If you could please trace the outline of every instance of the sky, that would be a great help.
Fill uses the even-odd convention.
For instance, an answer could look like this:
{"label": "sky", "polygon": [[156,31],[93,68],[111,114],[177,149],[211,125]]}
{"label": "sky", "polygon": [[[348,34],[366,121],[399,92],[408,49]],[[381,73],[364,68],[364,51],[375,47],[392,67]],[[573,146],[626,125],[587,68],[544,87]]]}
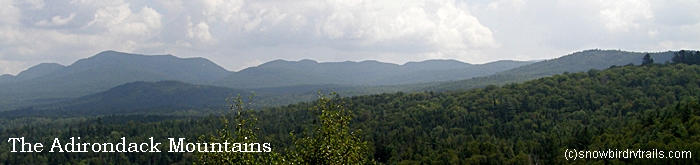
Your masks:
{"label": "sky", "polygon": [[50,62],[68,65],[106,50],[112,50],[140,54],[171,54],[182,58],[204,57],[229,70],[236,71],[276,59],[293,60],[310,59],[322,62],[374,60],[400,64],[410,61],[421,61],[429,59],[452,59],[477,64],[500,60],[534,60],[549,59],[588,49],[610,49],[640,52],[656,52],[672,50],[700,48],[700,0],[503,0],[497,1],[475,0],[409,0],[397,1],[375,0],[206,0],[199,1],[171,0],[131,1],[127,0],[0,0],[0,74],[16,74],[39,63]]}

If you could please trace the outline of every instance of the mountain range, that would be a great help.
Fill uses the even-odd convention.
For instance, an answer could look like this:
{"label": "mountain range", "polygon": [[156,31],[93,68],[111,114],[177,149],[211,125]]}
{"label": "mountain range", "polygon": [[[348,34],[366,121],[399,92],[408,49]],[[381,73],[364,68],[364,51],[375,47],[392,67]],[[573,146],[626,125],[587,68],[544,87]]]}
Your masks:
{"label": "mountain range", "polygon": [[172,55],[142,55],[125,53],[113,51],[104,51],[91,57],[79,60],[72,64],[67,66],[51,63],[43,63],[27,69],[16,76],[4,75],[0,78],[0,103],[7,109],[29,106],[36,104],[51,103],[73,99],[106,90],[127,83],[139,81],[152,82],[171,80],[194,84],[209,85],[242,89],[266,88],[305,85],[353,85],[372,86],[392,84],[402,84],[424,82],[433,82],[464,79],[472,77],[492,74],[501,70],[529,64],[530,62],[502,61],[479,65],[474,65],[453,60],[433,60],[421,62],[411,62],[404,65],[385,63],[375,61],[320,63],[311,60],[291,61],[277,60],[236,72],[229,71],[204,58],[179,58]]}
{"label": "mountain range", "polygon": [[499,61],[483,64],[469,64],[454,60],[430,60],[419,62],[410,62],[403,65],[373,61],[352,62],[348,61],[344,62],[335,62],[321,63],[311,60],[291,61],[275,60],[255,67],[251,67],[240,71],[231,73],[228,77],[215,82],[211,85],[223,86],[235,88],[246,88],[250,89],[302,85],[315,85],[324,84],[370,86],[391,85],[447,81],[467,79],[474,77],[490,75],[502,71],[529,64],[533,62],[509,61]]}
{"label": "mountain range", "polygon": [[[84,107],[120,107],[124,108],[161,106],[165,105],[188,106],[199,106],[217,104],[214,100],[222,100],[230,95],[247,94],[251,91],[262,91],[262,99],[275,104],[287,104],[312,99],[317,90],[334,90],[354,94],[369,94],[400,91],[469,89],[487,84],[497,84],[522,81],[567,72],[585,71],[591,69],[603,69],[612,65],[639,64],[644,53],[608,50],[588,50],[545,61],[513,61],[507,60],[481,64],[471,64],[453,60],[430,60],[419,62],[409,62],[402,65],[373,61],[351,62],[329,62],[321,63],[311,60],[292,61],[276,60],[235,72],[229,71],[207,59],[201,58],[179,58],[172,55],[141,55],[110,51],[105,51],[91,57],[79,60],[68,66],[52,63],[39,64],[16,75],[0,75],[0,111],[32,106],[50,109],[60,109]],[[670,59],[674,52],[651,53],[659,64]],[[183,101],[178,99],[154,101],[163,98],[187,98]],[[192,98],[197,91],[207,91]],[[222,95],[206,95],[207,93],[218,93]],[[187,102],[182,104],[174,102]]]}

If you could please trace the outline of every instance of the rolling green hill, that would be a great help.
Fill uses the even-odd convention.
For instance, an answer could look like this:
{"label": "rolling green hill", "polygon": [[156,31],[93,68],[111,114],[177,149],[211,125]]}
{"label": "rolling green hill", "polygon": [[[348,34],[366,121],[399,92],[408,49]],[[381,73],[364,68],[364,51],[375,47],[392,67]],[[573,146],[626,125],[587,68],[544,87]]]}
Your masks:
{"label": "rolling green hill", "polygon": [[[384,93],[456,90],[478,88],[493,84],[498,85],[535,79],[540,77],[569,72],[586,71],[592,69],[604,69],[614,65],[639,64],[644,53],[640,53],[611,50],[588,50],[571,54],[559,58],[536,62],[500,61],[483,64],[470,64],[452,60],[431,60],[419,62],[411,62],[401,65],[373,61],[353,62],[336,62],[320,63],[311,60],[291,61],[277,60],[236,72],[230,72],[208,60],[201,58],[182,59],[171,55],[149,56],[106,51],[89,58],[80,60],[69,66],[65,67],[55,64],[44,64],[36,66],[16,76],[3,76],[5,80],[11,80],[15,82],[0,83],[0,110],[6,110],[53,103],[69,100],[107,90],[122,84],[139,81],[151,82],[172,80],[195,84],[213,85],[237,89],[245,89],[249,91],[263,91],[277,95],[264,101],[268,105],[279,105],[312,100],[318,90],[331,90],[343,93],[349,96]],[[657,63],[662,63],[671,59],[673,52],[650,53]]]}
{"label": "rolling green hill", "polygon": [[[66,67],[61,67],[52,72],[39,75],[24,80],[0,84],[0,101],[4,110],[71,99],[107,90],[116,86],[135,81],[152,81],[174,80],[195,83],[201,83],[220,78],[228,74],[228,71],[208,60],[203,58],[192,58],[184,59],[169,55],[148,56],[110,51],[105,51],[89,58],[78,60],[73,64]],[[16,77],[21,77],[25,74],[20,74]],[[35,67],[24,72],[32,71]]]}
{"label": "rolling green hill", "polygon": [[[616,50],[584,50],[586,51],[577,52],[554,59],[542,61],[535,64],[524,66],[498,73],[497,75],[509,76],[516,75],[523,75],[539,77],[548,76],[569,72],[571,73],[576,72],[587,71],[591,69],[601,70],[606,69],[613,65],[620,66],[626,65],[631,63],[635,65],[640,65],[643,57],[646,53],[622,51]],[[669,52],[649,53],[656,63],[662,64],[666,62],[670,62],[674,52],[668,51]]]}
{"label": "rolling green hill", "polygon": [[[479,65],[474,65],[452,60],[432,60],[420,62],[411,62],[404,65],[399,65],[374,61],[352,62],[340,62],[320,63],[310,60],[305,60],[294,62],[279,60],[273,61],[237,72],[231,72],[204,58],[180,58],[170,55],[141,55],[110,51],[104,51],[94,56],[79,60],[68,66],[63,66],[56,64],[41,64],[31,68],[15,76],[7,75],[0,76],[0,110],[7,110],[63,101],[107,90],[122,84],[139,81],[152,82],[170,80],[196,84],[214,85],[238,89],[291,88],[298,86],[333,86],[343,88],[354,86],[374,86],[388,84],[405,84],[421,82],[431,82],[466,79],[472,77],[492,74],[507,69],[527,64],[531,62],[503,61]],[[312,94],[319,89],[302,92]],[[282,99],[282,101],[272,101],[289,103],[293,101]]]}
{"label": "rolling green hill", "polygon": [[[103,92],[88,95],[77,98],[50,104],[33,106],[31,109],[24,109],[2,112],[6,116],[54,116],[58,115],[67,117],[76,116],[88,116],[118,114],[135,113],[153,113],[163,109],[164,113],[182,109],[214,107],[221,107],[226,105],[226,99],[231,96],[251,94],[248,92],[229,88],[201,85],[197,85],[175,81],[160,81],[158,82],[133,82],[118,86]],[[270,97],[264,94],[259,94],[261,98]]]}
{"label": "rolling green hill", "polygon": [[[470,89],[484,87],[488,85],[502,85],[515,82],[522,82],[542,77],[550,76],[567,72],[571,73],[576,72],[587,71],[592,69],[601,70],[614,66],[621,66],[631,64],[640,65],[643,57],[646,53],[620,51],[618,50],[588,50],[577,52],[557,58],[538,62],[504,71],[491,75],[458,81],[435,84],[431,86],[427,85],[420,87],[418,91],[438,91],[451,90]],[[649,53],[656,63],[661,64],[669,62],[673,56],[674,52],[668,51],[669,52]]]}
{"label": "rolling green hill", "polygon": [[65,68],[65,66],[55,63],[42,63],[37,65],[36,65],[27,69],[27,70],[21,72],[16,76],[8,75],[4,75],[0,76],[0,84],[7,83],[22,81],[23,81],[43,76],[51,74],[56,71]]}
{"label": "rolling green hill", "polygon": [[[345,106],[352,111],[354,117],[350,124],[351,130],[362,129],[360,137],[370,145],[368,157],[380,163],[393,164],[630,164],[699,164],[696,154],[700,152],[700,100],[700,66],[681,64],[626,66],[584,72],[566,73],[519,83],[463,91],[400,93],[358,96],[332,99],[336,103],[346,102]],[[122,136],[139,141],[154,137],[164,143],[168,137],[183,137],[192,142],[202,135],[217,135],[216,131],[222,129],[221,118],[209,117],[192,120],[176,120],[152,122],[134,121],[125,122],[140,116],[108,116],[103,118],[80,121],[0,129],[0,139],[6,139],[11,136],[23,136],[34,141],[50,142],[53,137],[66,137],[77,136],[86,137],[83,142],[100,142],[114,140]],[[4,164],[62,162],[78,163],[84,161],[146,164],[151,163],[165,164],[190,162],[197,158],[183,153],[90,153],[82,154],[60,153],[9,153],[10,147],[8,143],[0,143],[0,160],[5,160]],[[255,131],[258,141],[273,144],[275,152],[281,152],[290,147],[292,142],[290,132],[299,132],[316,123],[315,115],[307,109],[317,106],[314,102],[262,109],[253,113],[258,117]],[[624,151],[628,149],[636,151],[664,151],[665,158],[623,158],[566,160],[563,153],[574,149],[578,151]],[[122,121],[126,123],[104,123],[103,120]],[[675,155],[682,158],[667,158]],[[259,153],[264,159],[266,153]]]}

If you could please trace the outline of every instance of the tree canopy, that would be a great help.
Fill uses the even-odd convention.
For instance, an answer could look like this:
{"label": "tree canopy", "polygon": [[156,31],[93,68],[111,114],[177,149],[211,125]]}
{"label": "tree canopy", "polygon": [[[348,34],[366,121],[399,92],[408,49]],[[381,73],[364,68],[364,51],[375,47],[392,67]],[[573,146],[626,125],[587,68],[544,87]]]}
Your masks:
{"label": "tree canopy", "polygon": [[673,63],[680,63],[692,65],[693,64],[700,64],[700,51],[695,51],[695,52],[683,50],[680,51],[676,52],[675,52],[673,57],[672,60]]}
{"label": "tree canopy", "polygon": [[[297,155],[290,162],[313,163],[317,160],[331,164],[355,160],[359,163],[375,161],[381,164],[655,164],[698,164],[698,158],[678,159],[590,159],[566,160],[563,155],[567,149],[588,150],[647,150],[700,152],[700,66],[677,63],[662,65],[612,67],[605,70],[590,70],[586,72],[568,73],[500,86],[491,85],[478,89],[463,91],[394,93],[349,97],[334,96],[313,101],[246,112],[245,123],[256,123],[242,128],[253,130],[255,135],[231,133],[218,134],[227,124],[218,116],[147,122],[154,116],[105,116],[96,118],[52,119],[2,119],[3,124],[29,121],[37,123],[18,127],[0,126],[0,139],[11,137],[25,137],[30,141],[50,142],[53,137],[64,138],[80,135],[87,142],[114,141],[121,137],[147,142],[149,137],[164,139],[171,137],[182,137],[193,143],[203,135],[218,138],[228,135],[233,138],[243,135],[260,142],[270,143],[278,157],[268,153],[267,157],[284,159],[286,155]],[[10,153],[8,143],[0,143],[0,163],[9,164],[78,163],[153,164],[190,163],[198,160],[197,154],[188,153]],[[319,146],[332,147],[332,152],[354,153],[346,158],[323,152],[314,152]]]}
{"label": "tree canopy", "polygon": [[649,53],[648,53],[643,57],[642,61],[642,65],[649,65],[654,63],[654,62],[653,58],[651,58]]}

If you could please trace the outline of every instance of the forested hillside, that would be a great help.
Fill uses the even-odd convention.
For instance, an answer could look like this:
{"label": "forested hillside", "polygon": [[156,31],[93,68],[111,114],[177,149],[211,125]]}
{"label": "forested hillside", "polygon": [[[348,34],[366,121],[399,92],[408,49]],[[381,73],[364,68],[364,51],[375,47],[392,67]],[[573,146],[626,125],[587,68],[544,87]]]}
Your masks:
{"label": "forested hillside", "polygon": [[572,54],[549,60],[546,60],[536,64],[521,67],[517,69],[513,69],[496,74],[499,75],[519,75],[544,76],[549,76],[566,72],[577,72],[586,71],[590,69],[595,69],[602,70],[614,65],[620,66],[629,64],[640,65],[645,54],[650,54],[650,57],[654,59],[656,64],[663,64],[667,62],[671,62],[674,52],[671,51],[654,53],[650,53],[632,52],[616,50],[588,50],[572,53]]}
{"label": "forested hillside", "polygon": [[[292,61],[276,60],[235,72],[229,71],[205,58],[181,58],[171,55],[144,55],[110,51],[103,51],[91,57],[79,60],[68,66],[52,63],[43,63],[27,69],[16,76],[8,75],[0,75],[0,111],[22,109],[67,101],[105,91],[120,85],[139,81],[143,82],[176,81],[200,85],[211,85],[249,91],[266,90],[271,88],[282,89],[280,93],[289,94],[277,98],[268,105],[281,105],[310,100],[319,88],[303,91],[294,88],[301,86],[320,86],[322,90],[324,86],[331,86],[339,89],[352,88],[356,90],[379,85],[420,83],[467,79],[472,77],[490,75],[495,73],[531,63],[516,61],[499,61],[483,64],[470,64],[454,60],[431,60],[419,62],[411,62],[401,65],[374,61],[352,62],[326,62],[320,63],[310,60]],[[376,94],[376,92],[357,92],[361,94]],[[286,91],[300,91],[295,94],[291,94]],[[306,95],[303,98],[291,95]],[[235,95],[240,93],[229,93]]]}
{"label": "forested hillside", "polygon": [[227,77],[220,80],[216,81],[215,85],[235,88],[266,88],[292,86],[307,85],[334,85],[357,86],[372,86],[406,84],[449,81],[452,80],[461,80],[481,76],[491,75],[503,71],[532,63],[534,62],[510,61],[499,61],[483,64],[470,64],[454,60],[430,60],[419,62],[411,62],[401,65],[376,61],[371,61],[353,62],[349,61],[343,62],[329,62],[321,63],[311,60],[290,61],[276,60],[253,67],[247,68],[238,72],[232,73]]}
{"label": "forested hillside", "polygon": [[150,56],[110,51],[103,51],[91,57],[79,60],[68,66],[64,67],[53,66],[53,70],[47,69],[39,69],[42,65],[38,65],[26,71],[34,71],[34,75],[22,80],[24,73],[15,77],[16,82],[0,83],[0,111],[58,102],[104,91],[123,84],[138,81],[146,81],[151,82],[169,80],[181,81],[191,83],[202,83],[225,76],[229,73],[227,70],[204,58],[180,58],[170,55],[158,55]]}
{"label": "forested hillside", "polygon": [[[349,125],[352,130],[360,129],[362,139],[370,143],[370,157],[379,163],[395,164],[516,164],[630,163],[639,164],[699,164],[697,156],[700,151],[700,106],[698,99],[700,92],[700,66],[683,64],[678,60],[677,64],[612,67],[608,69],[564,74],[541,78],[523,83],[493,86],[465,91],[439,92],[399,93],[351,97],[342,99],[355,116]],[[107,116],[99,119],[17,127],[2,127],[0,139],[23,136],[34,141],[50,142],[53,137],[81,136],[88,141],[98,142],[111,141],[123,136],[138,141],[145,141],[152,136],[158,139],[173,137],[183,137],[193,141],[200,135],[213,134],[223,126],[217,117],[156,122],[141,120],[127,121],[139,116]],[[185,163],[195,159],[191,153],[9,153],[8,143],[0,143],[0,163],[11,164],[21,163],[94,162],[136,163],[141,164],[157,163],[162,164],[177,162]],[[313,107],[316,103],[301,103],[286,106],[264,109],[255,113],[258,118],[256,133],[259,141],[273,144],[275,152],[282,152],[293,144],[289,132],[301,132],[317,121],[308,109]],[[566,160],[563,155],[567,149],[588,150],[630,150],[691,151],[693,155],[688,159],[592,159]]]}
{"label": "forested hillside", "polygon": [[648,54],[653,58],[655,63],[660,64],[670,62],[675,52],[671,51],[654,53],[647,53],[631,52],[616,50],[601,50],[595,49],[577,52],[557,58],[526,65],[497,73],[497,74],[458,81],[442,83],[438,85],[422,87],[422,90],[434,91],[455,90],[461,90],[479,88],[494,84],[499,85],[503,85],[516,82],[522,82],[542,77],[550,76],[567,72],[571,73],[585,71],[592,69],[601,70],[614,66],[633,65],[640,65],[642,62],[642,57]]}
{"label": "forested hillside", "polygon": [[[532,61],[525,62],[504,60],[483,64],[469,64],[454,60],[430,60],[419,62],[411,62],[401,65],[373,61],[353,62],[334,62],[320,63],[311,60],[291,61],[277,60],[236,72],[230,72],[204,58],[180,58],[170,55],[155,55],[151,56],[108,51],[102,52],[92,57],[80,60],[69,66],[64,66],[57,64],[39,64],[15,76],[7,75],[0,76],[0,111],[23,109],[38,109],[77,100],[95,99],[89,97],[117,86],[136,81],[152,82],[163,81],[178,81],[200,85],[218,85],[246,92],[232,94],[244,94],[253,91],[261,91],[275,96],[260,99],[262,106],[276,106],[312,100],[315,96],[317,90],[332,90],[340,92],[346,96],[350,96],[385,93],[460,90],[479,88],[492,84],[499,85],[515,82],[521,82],[541,77],[568,72],[586,71],[590,69],[604,69],[613,65],[640,64],[643,53],[629,52],[613,50],[586,50],[554,59],[536,62]],[[674,52],[649,53],[656,63],[670,61]]]}
{"label": "forested hillside", "polygon": [[[142,114],[159,113],[166,113],[192,109],[206,109],[212,107],[226,106],[225,99],[233,94],[239,94],[250,93],[245,91],[228,88],[202,85],[197,85],[175,81],[160,81],[158,82],[133,82],[118,86],[106,91],[56,103],[43,105],[39,105],[29,108],[7,111],[1,111],[0,116],[15,116],[53,117],[57,116],[64,117],[96,116],[103,115],[138,113]],[[269,95],[265,93],[258,93],[262,99],[271,99]],[[208,111],[202,111],[203,114]]]}
{"label": "forested hillside", "polygon": [[30,79],[39,77],[50,74],[65,67],[65,66],[55,63],[41,63],[26,70],[21,72],[15,76],[9,75],[7,74],[0,76],[0,84],[21,81],[28,80]]}

